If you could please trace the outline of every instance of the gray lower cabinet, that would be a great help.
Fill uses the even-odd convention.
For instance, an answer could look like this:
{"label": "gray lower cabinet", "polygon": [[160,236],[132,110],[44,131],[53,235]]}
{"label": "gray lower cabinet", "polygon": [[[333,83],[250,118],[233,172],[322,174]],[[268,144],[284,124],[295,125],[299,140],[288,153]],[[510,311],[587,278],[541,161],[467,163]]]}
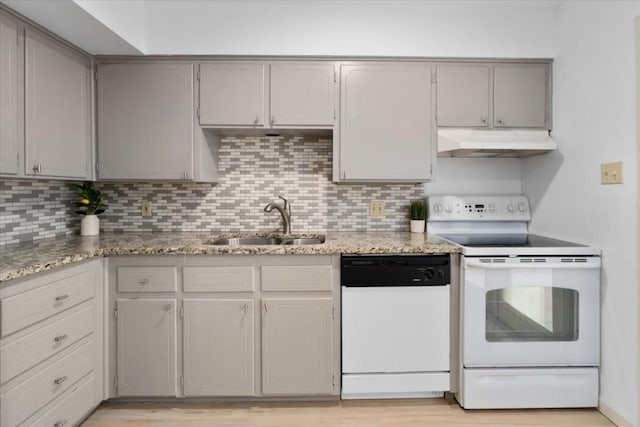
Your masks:
{"label": "gray lower cabinet", "polygon": [[18,26],[17,22],[0,14],[0,135],[0,174],[15,175],[19,172],[20,161],[19,154],[20,147],[19,132],[18,79],[19,71],[18,48]]}
{"label": "gray lower cabinet", "polygon": [[109,284],[110,304],[115,315],[108,321],[110,397],[172,396],[185,397],[338,396],[340,391],[339,284],[339,256],[321,255],[287,255],[159,256],[121,256],[109,258]]}
{"label": "gray lower cabinet", "polygon": [[177,304],[175,298],[167,299],[118,299],[116,303],[117,311],[117,396],[177,396],[176,377],[176,350],[177,346],[176,321]]}
{"label": "gray lower cabinet", "polygon": [[331,394],[335,391],[335,376],[333,360],[333,302],[331,298],[303,297],[305,298],[263,298],[262,341],[262,391],[264,395],[298,395]]}
{"label": "gray lower cabinet", "polygon": [[30,175],[48,177],[86,179],[91,176],[92,143],[91,130],[91,112],[90,59],[43,35],[37,31],[26,28],[25,36],[25,174]]}
{"label": "gray lower cabinet", "polygon": [[252,396],[254,392],[254,365],[255,361],[254,338],[254,299],[210,299],[183,299],[184,315],[183,325],[184,385],[184,396]]}
{"label": "gray lower cabinet", "polygon": [[382,63],[342,63],[341,68],[340,108],[340,120],[334,143],[334,181],[365,182],[422,182],[431,180],[434,151],[434,141],[432,85],[432,69],[431,64],[394,62]]}

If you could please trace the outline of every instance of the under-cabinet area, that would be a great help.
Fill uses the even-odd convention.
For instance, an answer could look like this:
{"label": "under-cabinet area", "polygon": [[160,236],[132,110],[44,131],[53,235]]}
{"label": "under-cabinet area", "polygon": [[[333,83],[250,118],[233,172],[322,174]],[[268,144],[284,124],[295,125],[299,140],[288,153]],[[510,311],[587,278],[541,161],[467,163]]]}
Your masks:
{"label": "under-cabinet area", "polygon": [[340,394],[339,255],[258,256],[246,255],[202,256],[169,256],[121,256],[108,258],[109,301],[107,330],[109,362],[106,375],[109,381],[109,397],[181,397],[336,396]]}

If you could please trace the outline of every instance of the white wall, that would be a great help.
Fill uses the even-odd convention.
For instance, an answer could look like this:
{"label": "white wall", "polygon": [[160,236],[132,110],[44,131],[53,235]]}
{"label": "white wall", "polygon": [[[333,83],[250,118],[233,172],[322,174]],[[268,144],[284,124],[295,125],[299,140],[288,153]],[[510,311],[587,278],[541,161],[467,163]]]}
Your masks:
{"label": "white wall", "polygon": [[438,158],[436,163],[435,180],[430,183],[424,184],[425,195],[445,195],[449,194],[462,195],[478,195],[482,194],[495,195],[520,195],[522,190],[521,169],[521,159],[469,158]]}
{"label": "white wall", "polygon": [[[530,231],[593,245],[603,249],[602,300],[601,402],[625,418],[628,422],[640,425],[637,403],[638,399],[638,290],[637,200],[638,196],[635,115],[635,71],[634,18],[640,14],[640,2],[610,1],[606,2],[561,2],[557,11],[557,53],[554,63],[554,126],[553,135],[559,146],[559,153],[523,160],[523,193],[530,197],[534,210]],[[600,162],[624,160],[624,185],[600,185]]]}
{"label": "white wall", "polygon": [[117,0],[74,0],[72,1],[100,21],[114,32],[124,39],[141,52],[146,52],[146,19],[145,6],[144,2],[137,1]]}
{"label": "white wall", "polygon": [[553,38],[554,9],[555,2],[539,1],[394,1],[390,0],[370,1],[337,0],[311,1],[262,0],[230,1],[165,0],[145,2],[146,14],[147,54],[299,55],[357,55],[471,57],[551,57],[554,51]]}

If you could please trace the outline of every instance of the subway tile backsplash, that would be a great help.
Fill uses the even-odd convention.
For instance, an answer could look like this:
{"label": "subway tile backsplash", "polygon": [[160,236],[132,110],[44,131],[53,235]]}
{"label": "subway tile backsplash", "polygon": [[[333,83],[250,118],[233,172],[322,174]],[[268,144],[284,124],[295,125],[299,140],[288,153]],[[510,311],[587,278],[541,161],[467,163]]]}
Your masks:
{"label": "subway tile backsplash", "polygon": [[[102,231],[186,231],[238,232],[243,231],[267,232],[281,229],[281,216],[275,211],[266,214],[263,209],[267,203],[278,201],[278,194],[287,197],[292,205],[292,232],[341,231],[408,231],[408,201],[423,198],[423,184],[366,185],[344,184],[337,185],[331,182],[332,164],[332,141],[328,139],[313,139],[296,136],[262,137],[228,137],[223,139],[220,147],[219,184],[190,183],[102,182],[95,185],[105,192],[108,209],[100,218]],[[78,232],[79,217],[73,213],[73,194],[67,182],[0,180],[0,245]],[[369,200],[383,200],[385,204],[385,217],[370,218],[368,214]],[[144,199],[152,202],[152,217],[141,217],[141,205]]]}

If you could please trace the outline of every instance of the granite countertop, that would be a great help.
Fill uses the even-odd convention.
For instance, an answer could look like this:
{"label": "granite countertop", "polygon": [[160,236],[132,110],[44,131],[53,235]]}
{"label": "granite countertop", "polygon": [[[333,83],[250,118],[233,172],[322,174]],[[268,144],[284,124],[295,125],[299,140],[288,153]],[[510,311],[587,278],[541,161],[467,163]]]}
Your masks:
{"label": "granite countertop", "polygon": [[[305,255],[318,254],[365,253],[377,254],[388,253],[459,253],[461,248],[432,235],[403,232],[335,232],[323,233],[326,237],[325,243],[316,245],[228,246],[211,245],[204,243],[223,237],[258,236],[250,233],[182,233],[150,232],[130,233],[104,233],[99,236],[83,237],[75,235],[41,240],[30,243],[12,244],[0,248],[0,282],[22,277],[97,256],[126,255],[187,254],[296,254]],[[313,237],[313,234],[297,234],[296,237]],[[282,234],[268,234],[276,238]]]}

